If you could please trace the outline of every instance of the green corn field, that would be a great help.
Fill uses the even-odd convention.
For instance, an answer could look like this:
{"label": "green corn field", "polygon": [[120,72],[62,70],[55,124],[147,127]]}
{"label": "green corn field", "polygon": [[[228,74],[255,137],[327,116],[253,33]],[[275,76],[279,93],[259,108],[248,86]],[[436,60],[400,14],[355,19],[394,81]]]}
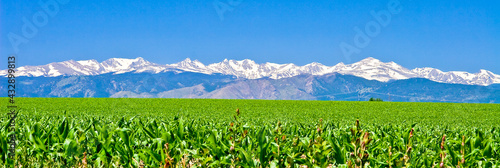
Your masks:
{"label": "green corn field", "polygon": [[[378,102],[287,101],[247,100],[161,99],[59,98],[17,98],[16,103],[20,111],[16,120],[15,132],[7,131],[11,121],[7,116],[7,103],[2,103],[1,109],[5,113],[0,120],[0,165],[7,167],[166,167],[307,167],[393,167],[500,167],[500,104],[412,103]],[[16,134],[16,154],[14,158],[9,158],[9,135]],[[8,102],[7,98],[1,98],[0,102]]]}

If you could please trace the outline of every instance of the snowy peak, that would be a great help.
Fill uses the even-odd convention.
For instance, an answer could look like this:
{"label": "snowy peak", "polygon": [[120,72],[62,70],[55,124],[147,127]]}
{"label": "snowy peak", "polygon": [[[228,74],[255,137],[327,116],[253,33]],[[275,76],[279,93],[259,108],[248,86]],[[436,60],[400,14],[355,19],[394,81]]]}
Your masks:
{"label": "snowy peak", "polygon": [[[135,59],[113,58],[106,60],[101,63],[95,60],[88,60],[76,61],[72,60],[61,62],[51,63],[46,65],[38,66],[24,66],[17,69],[17,76],[44,77],[69,76],[78,75],[98,75],[108,73],[122,73],[134,71],[139,71],[143,72],[148,71],[159,72],[162,68],[154,68],[155,64],[149,62],[140,57]],[[7,73],[6,69],[0,72],[0,76],[5,76]]]}
{"label": "snowy peak", "polygon": [[372,57],[367,57],[369,58],[366,58],[354,64],[358,64],[371,65],[375,65],[383,63],[379,60]]}
{"label": "snowy peak", "polygon": [[456,71],[444,72],[438,69],[432,68],[426,67],[428,68],[417,68],[410,71],[414,73],[418,76],[416,77],[424,78],[444,83],[455,83],[459,84],[478,85],[488,85],[498,83],[500,83],[500,76],[486,70],[481,70],[477,73],[471,73],[460,71]]}
{"label": "snowy peak", "polygon": [[495,76],[495,74],[490,71],[482,69],[481,69],[479,73],[477,73],[478,75],[491,76]]}
{"label": "snowy peak", "polygon": [[271,63],[257,64],[255,61],[247,59],[238,61],[225,59],[221,62],[211,64],[206,66],[197,60],[193,61],[187,59],[179,63],[168,65],[186,71],[206,73],[206,74],[217,73],[236,76],[242,78],[251,79],[255,79],[267,77],[275,79],[287,78],[304,74],[317,75],[322,75],[332,73],[337,73],[361,77],[367,79],[385,82],[392,80],[397,80],[413,78],[426,78],[434,81],[446,83],[453,83],[475,85],[489,85],[495,83],[500,83],[500,76],[494,74],[488,71],[484,70],[477,74],[472,74],[465,72],[443,72],[438,69],[430,68],[418,68],[413,70],[409,70],[394,62],[389,62],[385,63],[371,56],[356,63],[348,64],[340,63],[334,66],[328,66],[315,62],[302,66],[298,66],[294,64],[281,64]]}
{"label": "snowy peak", "polygon": [[117,74],[129,72],[134,71],[142,71],[140,72],[147,71],[157,71],[150,69],[150,67],[156,65],[145,60],[141,57],[139,57],[135,59],[117,58],[112,58],[104,61],[99,65],[104,69],[99,73],[113,73]]}
{"label": "snowy peak", "polygon": [[[212,64],[208,66],[217,69],[231,69],[237,71],[254,71],[259,69],[260,65],[257,64],[252,60],[247,59],[239,61],[234,60],[230,60],[224,59],[226,60],[221,63],[217,64]],[[216,67],[218,66],[219,68]]]}
{"label": "snowy peak", "polygon": [[120,70],[124,70],[146,66],[151,65],[151,63],[147,61],[140,57],[139,57],[135,59],[115,58],[112,58],[104,61],[102,64],[105,68],[111,71]]}
{"label": "snowy peak", "polygon": [[[444,72],[438,69],[426,67],[409,70],[394,62],[383,62],[377,59],[370,57],[352,64],[339,63],[333,66],[328,66],[315,62],[302,66],[298,66],[292,63],[286,64],[267,63],[259,64],[254,61],[249,59],[239,60],[232,60],[224,59],[222,62],[206,65],[197,60],[192,60],[188,58],[178,63],[163,65],[152,63],[140,57],[135,59],[117,58],[111,58],[100,63],[95,60],[88,60],[76,61],[72,60],[61,62],[52,63],[40,66],[26,66],[18,68],[16,72],[18,76],[40,76],[49,77],[79,75],[98,75],[108,73],[112,73],[116,74],[130,72],[144,72],[157,73],[167,71],[185,71],[209,74],[218,73],[228,75],[232,75],[240,78],[251,79],[267,78],[276,79],[287,78],[302,75],[322,75],[332,73],[337,73],[356,76],[371,80],[375,80],[385,82],[393,80],[397,80],[413,78],[425,78],[436,82],[475,85],[487,85],[500,83],[500,75],[498,75],[486,70],[481,70],[477,73],[472,73],[457,71]],[[4,70],[0,72],[0,76],[6,76],[8,71]]]}
{"label": "snowy peak", "polygon": [[205,65],[197,60],[192,61],[190,58],[186,58],[186,59],[178,63],[169,65],[169,66],[180,69],[188,71],[201,72],[205,72],[206,68]]}

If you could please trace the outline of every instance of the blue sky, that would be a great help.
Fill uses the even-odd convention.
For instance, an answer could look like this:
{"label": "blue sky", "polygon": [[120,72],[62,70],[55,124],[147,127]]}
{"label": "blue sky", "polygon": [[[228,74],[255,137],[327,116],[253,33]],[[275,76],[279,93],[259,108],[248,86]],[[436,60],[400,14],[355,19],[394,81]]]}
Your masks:
{"label": "blue sky", "polygon": [[[456,70],[476,72],[484,68],[500,75],[500,1],[445,0],[441,1],[418,0],[399,0],[401,11],[396,14],[391,14],[391,20],[385,27],[380,25],[380,32],[370,39],[370,43],[362,47],[357,47],[353,41],[357,34],[355,27],[365,30],[366,24],[377,23],[371,12],[387,11],[390,0],[373,1],[363,0],[318,0],[314,1],[280,0],[269,1],[255,0],[233,0],[232,4],[227,0],[179,0],[157,1],[121,0],[87,0],[83,1],[69,0],[41,0],[41,2],[56,2],[60,10],[56,13],[48,14],[38,0],[0,0],[0,55],[17,54],[19,65],[40,65],[58,61],[94,59],[101,61],[112,57],[131,58],[142,57],[150,61],[163,64],[178,62],[186,58],[197,59],[207,64],[221,61],[225,58],[238,60],[248,58],[257,62],[292,63],[303,65],[312,62],[318,62],[331,66],[340,62],[352,63],[370,56],[385,61],[393,61],[408,68],[425,67],[439,68],[445,71]],[[37,16],[39,26],[34,25],[38,32],[29,32],[27,37],[23,35],[24,19],[33,24],[33,16]],[[339,45],[343,42],[359,49],[359,53],[346,56]],[[218,9],[233,9],[222,12],[213,6],[214,2],[219,2]],[[5,59],[1,59],[0,69],[6,69]],[[16,52],[9,38],[18,43]],[[47,23],[43,23],[45,14]],[[52,6],[49,10],[56,10]]]}

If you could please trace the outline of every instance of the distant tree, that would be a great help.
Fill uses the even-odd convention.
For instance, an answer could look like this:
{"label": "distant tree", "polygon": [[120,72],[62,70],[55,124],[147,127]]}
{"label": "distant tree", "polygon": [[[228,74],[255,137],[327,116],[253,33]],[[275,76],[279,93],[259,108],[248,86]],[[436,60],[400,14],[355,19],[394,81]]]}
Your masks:
{"label": "distant tree", "polygon": [[373,98],[373,97],[368,100],[370,101],[378,101],[382,102],[383,100],[379,98]]}

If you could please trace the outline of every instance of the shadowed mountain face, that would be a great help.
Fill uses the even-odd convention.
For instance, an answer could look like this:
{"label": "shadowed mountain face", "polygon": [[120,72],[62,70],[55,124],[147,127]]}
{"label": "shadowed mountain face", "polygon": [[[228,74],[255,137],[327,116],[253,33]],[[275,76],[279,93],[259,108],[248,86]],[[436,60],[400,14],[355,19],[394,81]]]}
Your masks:
{"label": "shadowed mountain face", "polygon": [[[276,99],[299,100],[358,100],[365,101],[372,97],[379,98],[388,101],[437,102],[461,102],[484,103],[500,103],[500,85],[481,86],[438,83],[427,79],[417,78],[385,82],[381,82],[374,80],[369,80],[359,77],[334,73],[322,75],[300,75],[288,78],[276,79],[267,78],[253,79],[244,79],[229,75],[215,74],[207,74],[179,71],[170,71],[159,73],[141,73],[105,74],[93,76],[23,77],[17,77],[16,93],[18,97],[129,97],[152,98],[204,98],[227,99]],[[2,84],[0,91],[6,93],[6,87]],[[6,81],[6,78],[0,77],[0,80]]]}

